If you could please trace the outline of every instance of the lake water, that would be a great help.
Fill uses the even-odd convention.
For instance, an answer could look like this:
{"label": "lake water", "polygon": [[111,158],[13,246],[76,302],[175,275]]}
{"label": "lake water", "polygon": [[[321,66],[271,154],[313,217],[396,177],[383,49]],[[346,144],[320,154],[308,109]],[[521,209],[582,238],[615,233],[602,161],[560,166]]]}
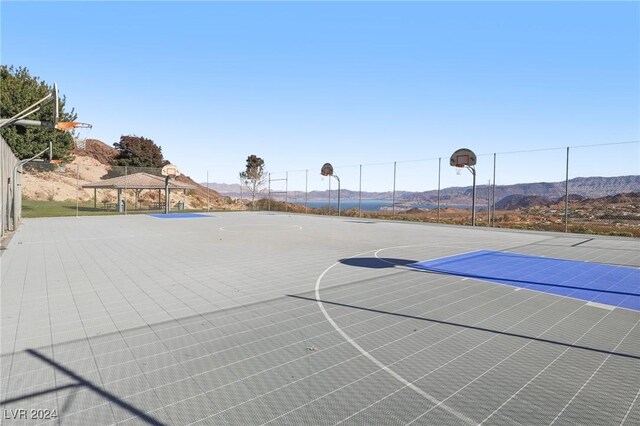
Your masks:
{"label": "lake water", "polygon": [[[361,202],[361,207],[362,211],[379,211],[384,207],[390,208],[394,205],[391,200],[363,200]],[[347,199],[349,200],[341,200],[340,206],[341,210],[357,209],[359,204],[358,200]],[[323,201],[318,201],[316,200],[307,202],[307,206],[311,208],[326,208],[330,205],[328,199]],[[413,207],[427,209],[436,209],[438,205],[426,204],[419,204],[410,206]],[[406,209],[407,204],[400,205],[397,201],[396,206],[396,210],[398,211]],[[331,207],[337,210],[337,200],[332,197],[331,202]],[[294,201],[290,200],[288,201],[300,205],[304,205],[304,201]],[[460,207],[458,206],[449,206],[442,204],[441,205],[442,210],[447,207]]]}

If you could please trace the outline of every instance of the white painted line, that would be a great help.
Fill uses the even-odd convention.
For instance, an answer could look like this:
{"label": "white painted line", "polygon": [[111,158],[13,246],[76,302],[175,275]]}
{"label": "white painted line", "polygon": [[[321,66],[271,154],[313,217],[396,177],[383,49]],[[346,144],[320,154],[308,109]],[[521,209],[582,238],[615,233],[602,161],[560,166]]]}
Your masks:
{"label": "white painted line", "polygon": [[[318,305],[323,314],[327,320],[340,335],[363,355],[378,367],[386,372],[405,386],[411,389],[429,401],[453,415],[468,424],[474,425],[478,423],[444,403],[407,380],[373,356],[363,348],[338,326],[325,309],[321,300],[320,291],[320,284],[324,276],[334,267],[341,262],[336,262],[323,271],[316,281],[315,290],[315,294]],[[369,252],[365,252],[351,257],[356,257]]]}
{"label": "white painted line", "polygon": [[596,302],[587,302],[586,305],[589,306],[600,308],[611,311],[615,309],[615,306]]}
{"label": "white painted line", "polygon": [[[601,362],[597,369],[593,372],[589,378],[574,395],[569,402],[566,403],[562,410],[558,413],[554,419],[549,425],[550,426],[556,423],[556,422],[570,405],[571,405],[576,398],[591,381],[598,372],[606,362],[611,357],[612,353],[609,353],[605,359]],[[612,352],[615,352],[618,348],[638,325],[640,321],[639,319],[634,325],[625,335],[615,347]],[[603,319],[609,315],[608,313]],[[596,324],[591,328],[595,327]]]}

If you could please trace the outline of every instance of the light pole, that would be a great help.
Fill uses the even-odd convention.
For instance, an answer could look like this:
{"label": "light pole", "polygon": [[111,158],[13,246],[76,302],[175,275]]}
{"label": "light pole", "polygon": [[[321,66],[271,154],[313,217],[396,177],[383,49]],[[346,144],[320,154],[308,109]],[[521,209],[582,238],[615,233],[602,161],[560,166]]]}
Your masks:
{"label": "light pole", "polygon": [[333,173],[333,167],[330,163],[326,163],[322,166],[321,171],[321,175],[324,176],[334,177],[337,180],[338,184],[338,216],[342,215],[341,214],[340,206],[341,194],[341,185],[339,177]]}

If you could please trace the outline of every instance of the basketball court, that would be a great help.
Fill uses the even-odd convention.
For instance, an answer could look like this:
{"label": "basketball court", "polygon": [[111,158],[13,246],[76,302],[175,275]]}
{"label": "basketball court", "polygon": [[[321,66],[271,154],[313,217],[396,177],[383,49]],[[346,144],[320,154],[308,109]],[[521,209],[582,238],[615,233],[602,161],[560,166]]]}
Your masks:
{"label": "basketball court", "polygon": [[637,239],[365,220],[354,218],[243,212],[155,217],[151,215],[26,219],[2,253],[1,391],[3,424],[109,425],[114,424],[186,425],[411,425],[531,425],[640,425],[640,268],[640,245]]}

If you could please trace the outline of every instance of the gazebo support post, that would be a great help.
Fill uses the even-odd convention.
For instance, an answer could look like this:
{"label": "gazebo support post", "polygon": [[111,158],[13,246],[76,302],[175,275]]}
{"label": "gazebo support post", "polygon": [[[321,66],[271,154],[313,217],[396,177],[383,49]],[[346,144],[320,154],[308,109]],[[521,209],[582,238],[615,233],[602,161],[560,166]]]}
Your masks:
{"label": "gazebo support post", "polygon": [[[185,195],[188,189],[192,189],[191,185],[178,182],[174,183],[167,179],[145,173],[136,173],[138,174],[128,175],[129,182],[125,182],[126,187],[122,188],[122,177],[118,177],[88,184],[81,186],[86,189],[94,189],[94,208],[97,208],[97,196],[98,190],[105,191],[117,190],[117,210],[125,214],[127,198],[130,190],[134,192],[133,203],[133,210],[140,209],[140,194],[147,189],[152,191],[157,189],[157,204],[149,206],[169,214],[171,207],[171,189],[181,189]],[[111,207],[106,197],[104,203],[105,207]],[[186,197],[183,197],[182,203],[186,204]],[[165,192],[164,200],[162,193],[163,188]],[[104,191],[100,194],[104,195]]]}

